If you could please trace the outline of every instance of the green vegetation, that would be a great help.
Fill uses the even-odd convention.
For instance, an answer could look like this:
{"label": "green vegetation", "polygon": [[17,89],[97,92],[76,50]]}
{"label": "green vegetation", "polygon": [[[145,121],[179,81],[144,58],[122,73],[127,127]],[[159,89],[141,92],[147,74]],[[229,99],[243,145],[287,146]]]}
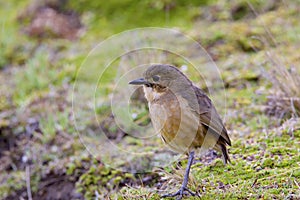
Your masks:
{"label": "green vegetation", "polygon": [[[229,151],[232,163],[224,166],[218,155],[210,153],[196,160],[191,171],[189,187],[204,199],[300,199],[300,181],[300,106],[299,11],[298,1],[253,0],[215,1],[211,0],[193,1],[148,0],[144,1],[131,0],[121,1],[48,1],[38,2],[26,0],[18,1],[1,1],[0,4],[0,153],[0,199],[29,199],[28,186],[35,199],[160,199],[160,195],[174,191],[180,186],[186,162],[184,157],[172,162],[167,166],[156,166],[158,162],[171,160],[174,155],[165,148],[158,137],[139,139],[132,136],[145,136],[153,134],[143,93],[137,89],[131,97],[129,112],[134,120],[126,119],[129,127],[123,129],[111,112],[111,98],[121,99],[126,95],[115,89],[115,84],[122,74],[132,69],[136,64],[153,62],[152,57],[160,56],[163,62],[172,63],[178,67],[187,66],[185,73],[206,90],[214,87],[213,100],[222,116],[226,114],[225,121],[233,144]],[[88,53],[100,42],[113,35],[133,28],[154,27],[174,28],[193,38],[203,46],[218,66],[224,85],[217,84],[216,77],[209,69],[201,71],[201,76],[192,70],[191,64],[170,52],[145,50],[145,55],[133,52],[113,59],[110,70],[105,70],[108,61],[103,57],[112,57],[118,52],[129,51],[131,47],[105,46],[103,56],[98,56],[97,51],[87,60]],[[88,154],[103,144],[103,135],[113,141],[107,149],[120,148],[137,154],[115,154],[113,167],[107,166],[108,152]],[[53,17],[57,31],[33,21],[43,18],[45,12]],[[194,47],[185,48],[184,44],[177,49],[196,60],[200,59]],[[71,16],[72,20],[60,24],[59,14]],[[124,109],[120,109],[120,117],[126,118]],[[75,73],[89,66],[80,76]],[[226,96],[226,107],[217,107],[224,104],[224,91]],[[80,86],[80,91],[73,88],[74,83]],[[76,25],[76,16],[82,22]],[[74,28],[70,33],[64,27]],[[95,92],[94,100],[88,95]],[[146,169],[148,173],[137,173]],[[143,126],[135,130],[136,125]]]}

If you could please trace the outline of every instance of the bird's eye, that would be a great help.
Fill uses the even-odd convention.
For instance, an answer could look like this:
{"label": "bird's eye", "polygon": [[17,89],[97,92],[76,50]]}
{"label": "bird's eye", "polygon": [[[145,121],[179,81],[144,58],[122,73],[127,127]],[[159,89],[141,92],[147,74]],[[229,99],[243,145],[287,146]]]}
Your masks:
{"label": "bird's eye", "polygon": [[158,75],[154,75],[152,78],[154,82],[158,82],[160,78]]}

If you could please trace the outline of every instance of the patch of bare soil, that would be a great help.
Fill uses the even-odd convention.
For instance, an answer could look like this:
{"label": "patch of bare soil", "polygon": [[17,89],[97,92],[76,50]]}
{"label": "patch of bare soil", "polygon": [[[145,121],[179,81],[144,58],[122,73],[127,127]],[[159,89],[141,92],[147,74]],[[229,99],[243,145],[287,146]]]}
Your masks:
{"label": "patch of bare soil", "polygon": [[[35,1],[28,6],[18,17],[19,21],[24,25],[23,31],[29,36],[41,39],[52,38],[62,38],[70,40],[75,40],[79,38],[83,34],[84,30],[82,23],[81,23],[79,15],[74,12],[75,11],[65,9],[65,5],[66,1],[58,0],[50,1]],[[26,26],[26,22],[30,21]]]}
{"label": "patch of bare soil", "polygon": [[[46,175],[48,176],[44,178],[40,181],[39,185],[38,192],[32,195],[32,199],[35,200],[43,199],[44,200],[68,199],[76,200],[80,199],[84,199],[82,195],[76,192],[75,185],[76,179],[75,181],[73,177],[68,176],[62,172],[58,173],[57,173],[51,172],[53,173]],[[27,190],[25,188],[6,198],[6,200],[11,200],[23,198],[26,199],[28,198]]]}

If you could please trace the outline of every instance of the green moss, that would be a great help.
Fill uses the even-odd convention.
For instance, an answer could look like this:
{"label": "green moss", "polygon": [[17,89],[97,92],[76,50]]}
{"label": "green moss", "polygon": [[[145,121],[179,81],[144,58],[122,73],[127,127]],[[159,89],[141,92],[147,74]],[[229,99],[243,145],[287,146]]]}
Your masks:
{"label": "green moss", "polygon": [[74,163],[69,163],[71,164],[68,164],[66,173],[68,174],[66,175],[72,175],[74,172],[76,168],[76,165]]}
{"label": "green moss", "polygon": [[13,98],[17,105],[22,105],[28,98],[33,97],[35,93],[48,89],[49,84],[54,82],[56,78],[56,71],[50,66],[47,53],[41,50],[33,58],[29,59],[26,63],[26,71],[21,70],[15,77],[16,87],[15,94]]}
{"label": "green moss", "polygon": [[262,167],[267,168],[267,167],[272,168],[273,168],[274,164],[274,160],[269,158],[268,158],[264,160],[262,164]]}
{"label": "green moss", "polygon": [[[102,36],[106,36],[126,30],[139,27],[152,26],[167,26],[171,27],[175,25],[186,27],[191,25],[192,20],[197,14],[196,10],[192,8],[209,3],[209,0],[195,1],[190,1],[186,2],[182,1],[167,1],[163,0],[155,1],[149,0],[145,1],[127,0],[121,2],[114,0],[106,4],[93,2],[93,3],[85,1],[69,1],[69,6],[80,13],[84,13],[87,11],[93,12],[88,21],[91,32],[97,32],[97,35],[101,34]],[[101,32],[97,31],[100,26],[102,30]],[[122,12],[122,17],[119,16]]]}
{"label": "green moss", "polygon": [[[16,171],[12,173],[9,174],[11,175],[5,175],[6,179],[5,183],[1,183],[0,186],[0,195],[1,199],[5,199],[8,195],[15,191],[17,191],[25,187],[26,184],[25,179],[25,172],[23,171]],[[33,186],[35,183],[36,182],[33,182]]]}
{"label": "green moss", "polygon": [[134,176],[128,173],[124,173],[120,171],[106,167],[107,166],[96,164],[98,165],[92,165],[87,172],[86,172],[80,176],[79,181],[76,185],[77,191],[84,194],[85,198],[91,199],[90,198],[95,198],[95,191],[102,195],[107,195],[106,193],[110,192],[118,188],[120,184],[122,184],[127,181],[136,179],[134,177]]}
{"label": "green moss", "polygon": [[300,177],[300,169],[298,168],[299,169],[295,169],[292,174],[292,176],[299,179]]}

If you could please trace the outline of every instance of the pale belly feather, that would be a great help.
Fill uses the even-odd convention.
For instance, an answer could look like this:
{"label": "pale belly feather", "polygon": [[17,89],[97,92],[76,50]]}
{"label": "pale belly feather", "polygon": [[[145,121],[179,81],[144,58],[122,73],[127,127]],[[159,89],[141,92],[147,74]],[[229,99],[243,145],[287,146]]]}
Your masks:
{"label": "pale belly feather", "polygon": [[163,141],[173,150],[180,153],[187,153],[195,149],[197,153],[201,153],[212,147],[214,147],[218,138],[213,135],[204,133],[200,121],[199,116],[193,112],[189,106],[187,100],[179,96],[175,96],[172,92],[158,93],[152,89],[144,86],[145,97],[146,97],[148,101],[149,109],[150,114],[152,123],[156,132],[160,134]]}
{"label": "pale belly feather", "polygon": [[156,131],[160,133],[163,140],[171,149],[177,152],[184,153],[188,152],[197,146],[201,146],[202,141],[200,135],[202,131],[198,129],[199,125],[199,120],[194,113],[192,113],[188,106],[187,102],[183,98],[178,101],[170,101],[163,103],[159,101],[153,103],[149,103],[149,108],[152,122],[154,127]]}

